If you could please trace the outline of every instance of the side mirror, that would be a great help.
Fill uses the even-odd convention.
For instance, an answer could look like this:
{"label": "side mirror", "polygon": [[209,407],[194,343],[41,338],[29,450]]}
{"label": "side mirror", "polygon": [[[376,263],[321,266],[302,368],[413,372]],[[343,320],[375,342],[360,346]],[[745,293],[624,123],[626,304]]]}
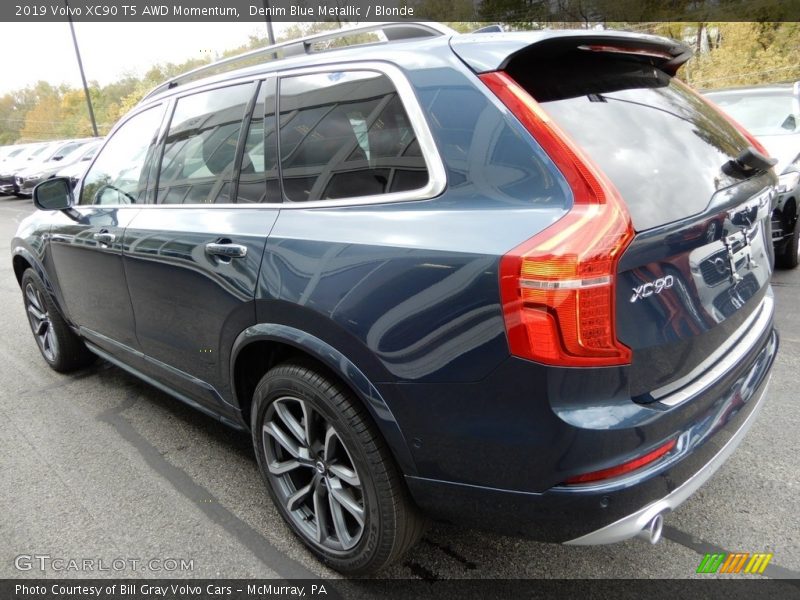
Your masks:
{"label": "side mirror", "polygon": [[69,178],[63,177],[56,177],[42,182],[35,187],[33,191],[33,201],[36,207],[41,210],[65,210],[71,208],[74,203],[74,198],[72,192],[72,186]]}

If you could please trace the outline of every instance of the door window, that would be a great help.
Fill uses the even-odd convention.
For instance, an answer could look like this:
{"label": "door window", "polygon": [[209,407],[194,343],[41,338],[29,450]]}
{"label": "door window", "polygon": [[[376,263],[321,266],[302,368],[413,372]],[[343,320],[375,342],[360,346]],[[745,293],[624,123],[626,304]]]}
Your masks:
{"label": "door window", "polygon": [[171,121],[159,173],[157,202],[167,204],[230,203],[231,199],[237,144],[245,111],[254,91],[252,82],[202,92],[181,98],[177,102]]}
{"label": "door window", "polygon": [[344,71],[282,78],[280,85],[280,154],[283,189],[288,200],[296,202],[368,196],[419,189],[428,183],[428,172],[413,128],[397,91],[389,78],[375,71]]}
{"label": "door window", "polygon": [[164,110],[163,106],[157,106],[139,113],[128,120],[115,132],[87,172],[82,189],[79,204],[84,205],[114,205],[140,203],[144,202],[146,193],[148,173],[146,166],[151,158]]}

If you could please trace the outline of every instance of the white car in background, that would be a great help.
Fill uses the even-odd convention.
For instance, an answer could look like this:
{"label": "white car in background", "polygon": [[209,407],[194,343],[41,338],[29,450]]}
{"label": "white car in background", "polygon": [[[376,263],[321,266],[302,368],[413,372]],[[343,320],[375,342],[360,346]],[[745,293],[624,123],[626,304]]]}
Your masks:
{"label": "white car in background", "polygon": [[52,144],[48,143],[34,143],[24,145],[21,151],[8,156],[0,164],[0,194],[6,195],[15,194],[18,190],[15,183],[15,173],[30,165],[32,160],[37,157],[47,149]]}
{"label": "white car in background", "polygon": [[15,182],[19,188],[18,195],[31,196],[34,188],[40,182],[53,177],[72,167],[77,167],[82,174],[88,166],[91,159],[101,145],[101,140],[94,139],[80,145],[63,155],[61,159],[33,165],[16,174]]}
{"label": "white car in background", "polygon": [[6,158],[22,151],[24,147],[12,145],[8,145],[0,147],[0,163],[5,162]]}
{"label": "white car in background", "polygon": [[59,167],[67,157],[71,157],[74,152],[87,144],[97,140],[93,138],[83,138],[85,139],[64,140],[53,143],[32,162],[14,174],[15,193],[19,196],[28,197],[32,195],[33,187],[41,181],[47,178],[44,174],[57,171]]}
{"label": "white car in background", "polygon": [[704,92],[705,96],[749,130],[777,162],[774,168],[779,177],[778,202],[772,214],[772,231],[777,264],[785,268],[795,268],[800,262],[800,223],[798,207],[800,200],[800,81],[796,82],[734,88]]}

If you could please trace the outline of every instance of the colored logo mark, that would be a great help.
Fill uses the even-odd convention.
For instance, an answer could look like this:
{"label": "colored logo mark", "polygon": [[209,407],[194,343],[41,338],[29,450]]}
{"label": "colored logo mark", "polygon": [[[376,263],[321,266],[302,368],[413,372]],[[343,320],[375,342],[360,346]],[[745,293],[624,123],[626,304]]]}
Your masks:
{"label": "colored logo mark", "polygon": [[716,553],[712,554],[706,553],[696,571],[698,573],[742,573],[763,574],[773,556],[773,553]]}

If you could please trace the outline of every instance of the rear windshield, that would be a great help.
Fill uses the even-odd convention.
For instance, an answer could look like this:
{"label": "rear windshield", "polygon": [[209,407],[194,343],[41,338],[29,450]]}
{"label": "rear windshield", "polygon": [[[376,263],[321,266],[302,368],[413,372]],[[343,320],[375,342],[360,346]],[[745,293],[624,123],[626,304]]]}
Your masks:
{"label": "rear windshield", "polygon": [[646,230],[702,212],[708,205],[715,192],[736,182],[726,164],[747,148],[747,142],[737,130],[697,95],[660,70],[637,61],[581,54],[534,69],[517,67],[509,72],[602,169],[620,191],[629,209],[636,230]]}

